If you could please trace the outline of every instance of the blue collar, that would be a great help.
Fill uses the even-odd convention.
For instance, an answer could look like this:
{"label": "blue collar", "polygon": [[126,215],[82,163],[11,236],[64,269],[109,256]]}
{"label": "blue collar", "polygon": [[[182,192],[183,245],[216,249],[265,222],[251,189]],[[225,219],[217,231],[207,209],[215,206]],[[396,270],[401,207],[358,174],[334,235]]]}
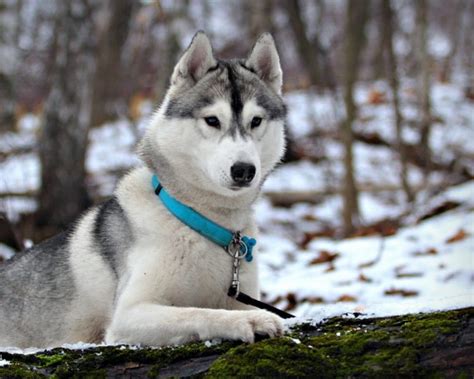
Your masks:
{"label": "blue collar", "polygon": [[229,253],[231,245],[240,244],[240,254],[245,255],[246,262],[251,262],[253,258],[252,254],[252,250],[257,241],[253,238],[245,236],[241,237],[239,232],[233,232],[219,225],[187,206],[180,202],[169,194],[161,185],[157,176],[153,175],[152,180],[152,184],[156,194],[161,200],[170,213],[180,220],[180,221],[216,244],[222,247]]}

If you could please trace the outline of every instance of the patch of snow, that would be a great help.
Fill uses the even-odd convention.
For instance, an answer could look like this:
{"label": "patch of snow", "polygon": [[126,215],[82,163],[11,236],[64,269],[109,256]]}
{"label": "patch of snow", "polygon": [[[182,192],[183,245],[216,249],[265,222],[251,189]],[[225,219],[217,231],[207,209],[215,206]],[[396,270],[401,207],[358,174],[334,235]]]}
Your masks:
{"label": "patch of snow", "polygon": [[10,157],[1,162],[0,167],[0,193],[11,192],[24,192],[33,191],[39,188],[40,182],[40,166],[37,154],[33,153],[28,153]]}
{"label": "patch of snow", "polygon": [[81,342],[76,342],[78,343],[68,344],[63,344],[61,347],[72,350],[83,350],[97,347],[104,346],[106,345],[104,343],[100,344],[87,343]]}
{"label": "patch of snow", "polygon": [[39,117],[37,115],[31,114],[26,114],[19,120],[18,125],[19,130],[24,132],[33,133],[37,131],[39,129],[41,121]]}
{"label": "patch of snow", "polygon": [[[58,347],[45,348],[41,348],[31,347],[23,349],[15,347],[4,347],[0,346],[0,353],[5,352],[5,353],[14,354],[29,355],[39,353],[37,352],[49,351]],[[75,350],[82,350],[99,347],[108,346],[104,343],[100,344],[85,343],[81,342],[70,344],[65,344],[59,347],[66,349]]]}
{"label": "patch of snow", "polygon": [[[12,258],[15,253],[15,251],[11,248],[8,246],[1,243],[0,244],[0,258],[2,258],[3,260],[7,260],[11,258]],[[1,259],[0,260],[1,263]]]}
{"label": "patch of snow", "polygon": [[[327,238],[317,238],[311,241],[305,251],[281,235],[272,235],[269,231],[257,241],[261,247],[260,260],[260,273],[263,291],[269,300],[281,299],[277,305],[285,307],[285,297],[291,293],[300,303],[293,311],[299,318],[319,317],[321,311],[333,310],[337,313],[355,311],[380,316],[402,313],[439,310],[474,305],[473,283],[474,279],[474,213],[472,208],[461,207],[416,224],[412,224],[400,229],[395,235],[387,237],[372,236],[338,240]],[[474,180],[446,191],[445,197],[454,197],[459,201],[471,201],[474,185]],[[311,261],[318,257],[321,251],[327,251],[338,255],[332,263],[312,264]],[[456,241],[448,242],[461,231],[466,235]]]}
{"label": "patch of snow", "polygon": [[124,120],[120,120],[113,123],[109,123],[97,128],[91,130],[89,134],[90,144],[87,154],[86,163],[87,170],[90,172],[99,172],[116,168],[131,167],[137,165],[138,161],[132,147],[137,143],[136,137],[132,131],[130,123]]}

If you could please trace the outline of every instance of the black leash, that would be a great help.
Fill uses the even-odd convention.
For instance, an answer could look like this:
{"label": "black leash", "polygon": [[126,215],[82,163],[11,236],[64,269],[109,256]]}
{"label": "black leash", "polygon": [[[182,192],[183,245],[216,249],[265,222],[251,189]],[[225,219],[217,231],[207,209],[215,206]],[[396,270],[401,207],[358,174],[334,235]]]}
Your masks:
{"label": "black leash", "polygon": [[240,278],[239,280],[240,264],[241,260],[247,255],[247,250],[246,245],[242,243],[242,238],[239,232],[235,232],[233,238],[233,240],[225,250],[233,259],[232,276],[232,280],[228,292],[228,296],[232,297],[238,301],[245,304],[269,311],[285,319],[294,318],[295,316],[277,308],[271,305],[255,299],[244,293],[240,292]]}
{"label": "black leash", "polygon": [[240,291],[235,297],[235,288],[231,286],[228,291],[228,295],[234,298],[238,301],[245,304],[257,307],[257,308],[264,309],[273,313],[279,316],[284,319],[294,318],[295,316],[285,311],[279,309],[271,305],[255,299],[244,293]]}

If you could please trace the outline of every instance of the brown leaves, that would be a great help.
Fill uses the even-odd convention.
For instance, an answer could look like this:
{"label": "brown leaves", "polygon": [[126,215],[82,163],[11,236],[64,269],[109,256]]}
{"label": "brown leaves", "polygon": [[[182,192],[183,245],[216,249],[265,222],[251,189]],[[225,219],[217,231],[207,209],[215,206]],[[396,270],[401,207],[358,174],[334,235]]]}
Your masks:
{"label": "brown leaves", "polygon": [[302,240],[299,244],[300,248],[304,250],[308,247],[309,243],[314,239],[320,237],[325,237],[330,238],[334,237],[335,233],[335,230],[331,229],[328,229],[317,232],[305,232]]}
{"label": "brown leaves", "polygon": [[372,105],[376,105],[383,104],[387,102],[387,99],[385,93],[379,90],[375,89],[371,89],[369,93],[368,94],[367,103]]}
{"label": "brown leaves", "polygon": [[333,262],[335,259],[339,257],[339,253],[333,253],[329,251],[325,250],[321,250],[319,253],[319,256],[315,258],[309,262],[309,265],[314,265]]}
{"label": "brown leaves", "polygon": [[337,300],[337,302],[355,302],[358,300],[353,296],[345,294],[342,294]]}
{"label": "brown leaves", "polygon": [[350,237],[359,237],[376,235],[389,236],[396,234],[399,227],[399,221],[395,220],[387,219],[365,227],[358,228]]}
{"label": "brown leaves", "polygon": [[293,293],[288,293],[286,299],[288,303],[285,309],[287,311],[289,311],[295,308],[297,304],[296,295]]}
{"label": "brown leaves", "polygon": [[434,248],[430,248],[424,251],[420,251],[413,253],[413,256],[421,257],[422,256],[426,256],[437,255],[438,253],[438,251]]}
{"label": "brown leaves", "polygon": [[399,295],[403,297],[410,297],[417,296],[418,294],[418,292],[414,290],[396,289],[398,288],[391,287],[393,288],[384,291],[384,294],[388,296],[394,296]]}
{"label": "brown leaves", "polygon": [[447,242],[448,244],[460,241],[466,238],[466,237],[470,235],[462,229],[460,229],[456,234],[446,240],[446,244]]}
{"label": "brown leaves", "polygon": [[405,271],[407,265],[402,265],[395,267],[395,273],[397,278],[408,278],[419,277],[423,276],[423,273],[419,272],[415,272]]}
{"label": "brown leaves", "polygon": [[287,304],[284,309],[286,311],[290,311],[294,309],[298,305],[303,303],[318,304],[322,304],[326,301],[322,298],[317,296],[307,297],[302,298],[298,299],[296,294],[291,292],[284,296],[279,296],[270,303],[274,305],[282,301],[286,301],[288,303]]}
{"label": "brown leaves", "polygon": [[362,273],[360,273],[358,277],[358,279],[359,281],[367,283],[371,283],[373,280],[369,278],[365,275]]}

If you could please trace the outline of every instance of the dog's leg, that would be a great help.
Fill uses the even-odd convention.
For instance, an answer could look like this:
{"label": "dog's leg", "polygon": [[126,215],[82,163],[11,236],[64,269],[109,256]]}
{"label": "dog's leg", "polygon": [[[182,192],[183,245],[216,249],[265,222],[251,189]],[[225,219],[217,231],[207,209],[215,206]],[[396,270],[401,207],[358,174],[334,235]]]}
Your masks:
{"label": "dog's leg", "polygon": [[191,341],[218,338],[241,340],[245,342],[253,342],[255,333],[277,336],[282,334],[282,323],[280,318],[268,312],[259,310],[250,310],[246,311],[194,308],[189,307],[185,308],[148,303],[135,304],[127,309],[118,309],[106,334],[106,343],[121,343],[155,345],[153,346],[180,344]]}

